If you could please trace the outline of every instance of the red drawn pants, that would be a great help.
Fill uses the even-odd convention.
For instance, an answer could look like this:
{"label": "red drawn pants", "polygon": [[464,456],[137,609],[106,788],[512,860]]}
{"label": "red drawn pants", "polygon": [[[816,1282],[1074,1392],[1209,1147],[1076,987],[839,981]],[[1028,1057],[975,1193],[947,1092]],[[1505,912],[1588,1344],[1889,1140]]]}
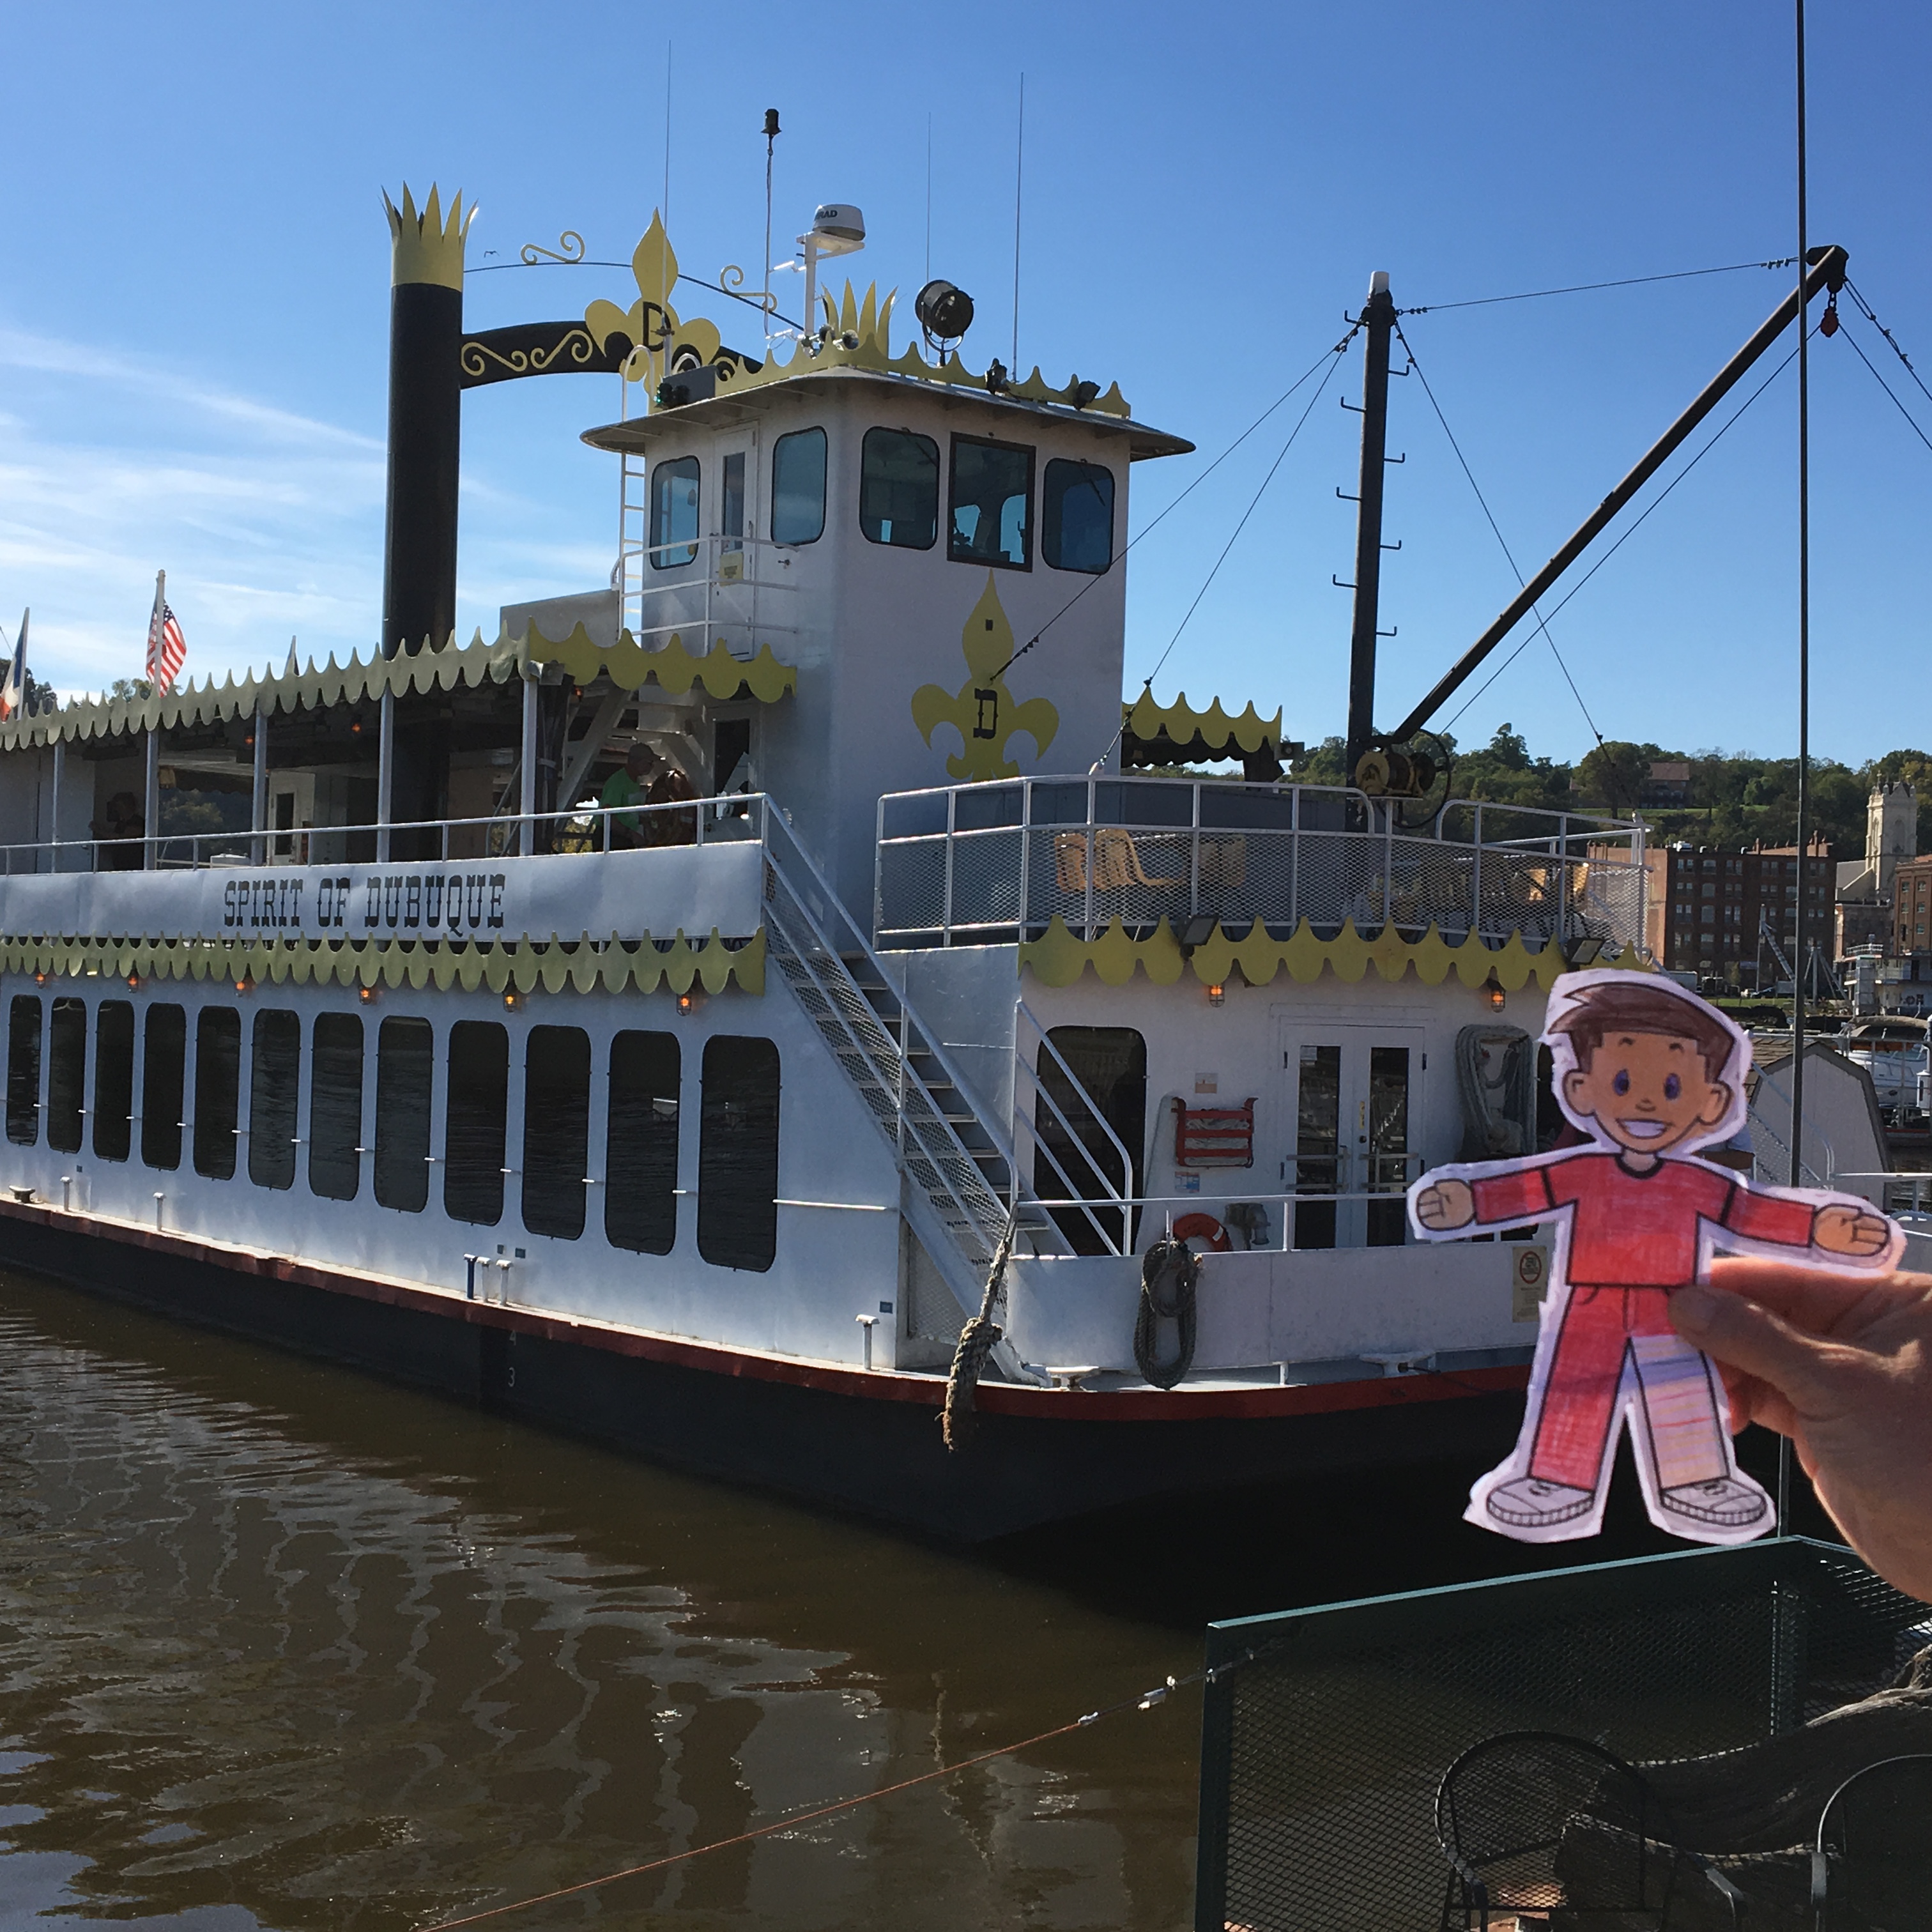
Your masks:
{"label": "red drawn pants", "polygon": [[1536,1478],[1592,1492],[1607,1477],[1609,1453],[1614,1444],[1618,1396],[1628,1372],[1634,1372],[1637,1402],[1632,1444],[1662,1490],[1726,1476],[1732,1469],[1714,1372],[1704,1356],[1677,1336],[1668,1322],[1669,1288],[1574,1286],[1569,1292],[1536,1420],[1529,1474]]}

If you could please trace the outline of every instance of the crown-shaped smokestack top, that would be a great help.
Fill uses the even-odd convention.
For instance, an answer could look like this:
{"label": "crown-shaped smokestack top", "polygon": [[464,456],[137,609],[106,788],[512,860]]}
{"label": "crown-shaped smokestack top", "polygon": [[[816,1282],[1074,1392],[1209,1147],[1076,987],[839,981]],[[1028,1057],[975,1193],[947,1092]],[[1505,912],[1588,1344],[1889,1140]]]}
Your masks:
{"label": "crown-shaped smokestack top", "polygon": [[446,223],[442,215],[437,188],[434,184],[425,205],[419,212],[405,183],[400,211],[383,194],[392,239],[392,286],[417,283],[434,284],[460,291],[463,285],[464,247],[467,230],[478,212],[475,206],[465,212],[460,190],[454,199]]}

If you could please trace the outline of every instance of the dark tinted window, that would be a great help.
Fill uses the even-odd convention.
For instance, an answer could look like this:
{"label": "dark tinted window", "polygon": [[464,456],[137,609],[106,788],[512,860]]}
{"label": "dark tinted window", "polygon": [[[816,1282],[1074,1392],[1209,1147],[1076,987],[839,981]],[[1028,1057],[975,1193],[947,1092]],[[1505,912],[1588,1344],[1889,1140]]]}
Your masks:
{"label": "dark tinted window", "polygon": [[41,1000],[35,995],[15,995],[10,1004],[9,1017],[6,1132],[10,1142],[30,1145],[38,1142],[39,1131],[40,1055],[43,1015]]}
{"label": "dark tinted window", "polygon": [[948,555],[955,560],[1012,568],[1031,567],[1030,502],[1034,454],[1031,448],[955,436],[952,446]]}
{"label": "dark tinted window", "polygon": [[141,1159],[149,1168],[170,1172],[179,1168],[182,1156],[186,1056],[185,1010],[178,1004],[152,1005],[146,1012],[143,1030],[142,1096]]}
{"label": "dark tinted window", "polygon": [[374,1180],[378,1204],[400,1211],[420,1212],[428,1202],[434,1046],[433,1029],[427,1019],[398,1017],[385,1019],[379,1028]]}
{"label": "dark tinted window", "polygon": [[660,462],[652,472],[650,560],[653,568],[664,569],[688,564],[697,558],[699,523],[700,465],[695,456]]}
{"label": "dark tinted window", "polygon": [[860,516],[862,533],[872,542],[898,547],[929,548],[936,541],[938,514],[939,459],[936,442],[927,436],[906,431],[876,428],[867,432],[862,444]]}
{"label": "dark tinted window", "polygon": [[230,1179],[236,1172],[241,1031],[239,1014],[232,1009],[206,1008],[200,1012],[197,1021],[193,1130],[193,1159],[195,1172],[210,1178]]}
{"label": "dark tinted window", "polygon": [[134,1017],[132,1004],[124,1000],[102,1001],[97,1010],[94,1090],[92,1138],[93,1151],[98,1158],[112,1162],[126,1162],[131,1150],[131,1119],[134,1048]]}
{"label": "dark tinted window", "polygon": [[1099,574],[1108,569],[1112,560],[1114,479],[1112,472],[1102,466],[1056,458],[1046,464],[1042,495],[1042,552],[1051,568]]}
{"label": "dark tinted window", "polygon": [[53,1000],[49,1047],[47,1140],[51,1148],[74,1152],[82,1148],[87,1052],[87,1015],[84,1001],[68,996]]}
{"label": "dark tinted window", "polygon": [[[1042,1046],[1036,1066],[1042,1095],[1036,1102],[1035,1131],[1041,1147],[1035,1156],[1035,1192],[1048,1198],[1094,1199],[1107,1192],[1138,1196],[1145,1130],[1147,1048],[1142,1034],[1128,1028],[1064,1027],[1052,1029],[1047,1036],[1066,1070]],[[1119,1215],[1063,1208],[1051,1210],[1077,1253],[1105,1252],[1096,1220],[1118,1245],[1136,1245],[1138,1226],[1122,1229]],[[1127,1172],[1101,1124],[1104,1120],[1130,1156]]]}
{"label": "dark tinted window", "polygon": [[286,1010],[259,1010],[254,1022],[250,1090],[249,1178],[256,1185],[279,1190],[292,1187],[296,1168],[296,1144],[298,1111],[301,1025],[298,1016]]}
{"label": "dark tinted window", "polygon": [[773,1042],[760,1038],[718,1035],[707,1042],[703,1059],[698,1230],[699,1253],[709,1262],[735,1268],[762,1270],[771,1267],[776,1252],[779,1110],[779,1055]]}
{"label": "dark tinted window", "polygon": [[589,1122],[590,1052],[586,1034],[578,1028],[534,1025],[526,1037],[521,1217],[528,1232],[573,1240],[581,1235],[584,1226]]}
{"label": "dark tinted window", "polygon": [[332,1012],[319,1015],[314,1024],[311,1041],[308,1179],[310,1192],[320,1197],[346,1200],[355,1198],[359,1189],[364,1042],[363,1024],[358,1015]]}
{"label": "dark tinted window", "polygon": [[610,1048],[604,1211],[606,1236],[613,1245],[643,1252],[668,1254],[675,1246],[681,1058],[678,1040],[669,1034],[627,1030],[614,1036]]}
{"label": "dark tinted window", "polygon": [[826,439],[824,429],[813,428],[779,437],[773,448],[770,532],[772,542],[788,545],[814,542],[822,535],[825,522]]}
{"label": "dark tinted window", "polygon": [[501,1219],[502,1208],[508,1055],[506,1030],[500,1022],[463,1022],[451,1028],[445,1136],[445,1212],[453,1220],[492,1226]]}

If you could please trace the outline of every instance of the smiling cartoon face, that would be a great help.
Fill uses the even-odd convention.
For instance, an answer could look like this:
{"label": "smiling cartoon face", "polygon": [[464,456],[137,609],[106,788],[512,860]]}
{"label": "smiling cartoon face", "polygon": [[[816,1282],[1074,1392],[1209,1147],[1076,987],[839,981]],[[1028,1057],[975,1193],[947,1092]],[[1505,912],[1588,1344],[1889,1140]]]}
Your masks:
{"label": "smiling cartoon face", "polygon": [[1591,1053],[1588,1064],[1564,1076],[1563,1094],[1568,1111],[1580,1121],[1589,1120],[1604,1136],[1634,1154],[1657,1155],[1688,1142],[1706,1142],[1732,1104],[1730,1088],[1711,1078],[1695,1040],[1654,1032],[1608,1032]]}

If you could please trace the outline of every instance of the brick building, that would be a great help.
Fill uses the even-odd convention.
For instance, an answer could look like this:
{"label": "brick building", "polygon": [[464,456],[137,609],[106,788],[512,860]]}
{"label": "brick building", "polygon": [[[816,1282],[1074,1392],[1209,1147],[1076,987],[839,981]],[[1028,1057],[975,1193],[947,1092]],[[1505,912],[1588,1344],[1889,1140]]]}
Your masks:
{"label": "brick building", "polygon": [[1893,872],[1892,943],[1890,951],[1898,958],[1932,953],[1932,857],[1914,857],[1899,861]]}
{"label": "brick building", "polygon": [[1774,934],[1788,959],[1793,956],[1801,889],[1808,893],[1808,933],[1828,950],[1833,943],[1834,868],[1828,845],[1818,838],[1804,857],[1802,878],[1796,847],[1733,850],[1682,844],[1651,849],[1647,856],[1650,876],[1647,927],[1650,950],[1663,966],[1754,986],[1782,977],[1775,961],[1760,944],[1761,925]]}

